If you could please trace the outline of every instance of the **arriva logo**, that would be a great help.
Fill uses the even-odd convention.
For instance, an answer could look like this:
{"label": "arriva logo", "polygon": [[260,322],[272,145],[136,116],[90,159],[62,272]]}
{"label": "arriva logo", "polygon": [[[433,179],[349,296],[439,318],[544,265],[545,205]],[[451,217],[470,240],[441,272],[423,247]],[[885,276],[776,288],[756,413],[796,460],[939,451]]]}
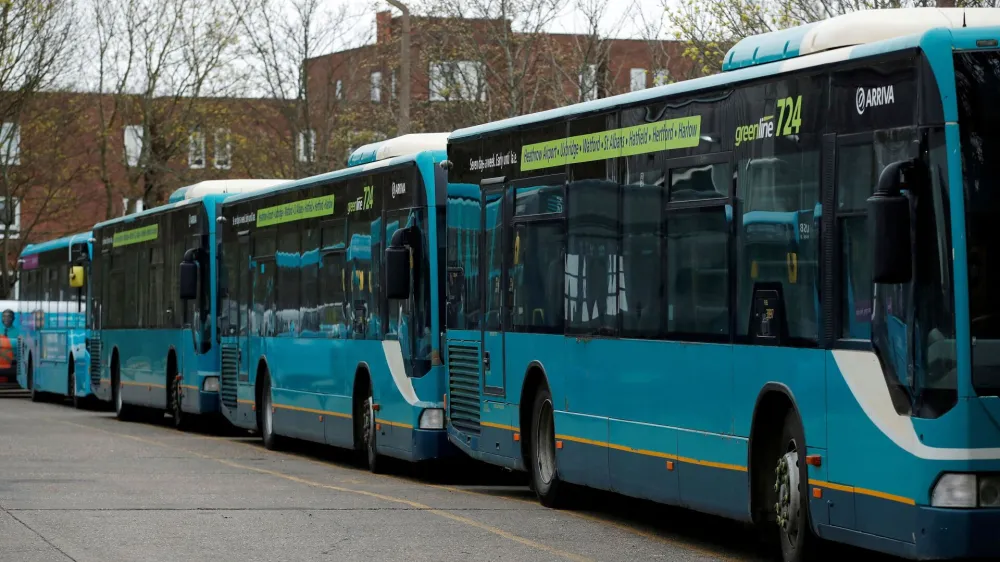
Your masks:
{"label": "arriva logo", "polygon": [[391,187],[391,194],[392,198],[399,196],[405,195],[406,191],[406,182],[392,182]]}
{"label": "arriva logo", "polygon": [[892,104],[894,103],[894,94],[893,85],[865,89],[864,87],[859,87],[856,92],[856,110],[859,115],[863,114],[867,108],[877,107]]}

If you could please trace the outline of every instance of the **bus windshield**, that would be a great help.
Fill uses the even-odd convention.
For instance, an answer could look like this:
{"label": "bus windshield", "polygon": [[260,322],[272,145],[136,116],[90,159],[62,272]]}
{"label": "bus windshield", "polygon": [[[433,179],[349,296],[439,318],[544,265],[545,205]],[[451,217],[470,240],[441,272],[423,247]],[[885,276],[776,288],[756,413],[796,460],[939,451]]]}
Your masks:
{"label": "bus windshield", "polygon": [[967,218],[969,303],[970,334],[972,338],[973,385],[980,394],[1000,395],[1000,291],[1000,261],[990,250],[996,248],[993,222],[1000,213],[1000,160],[996,157],[1000,150],[1000,106],[996,102],[996,94],[1000,89],[1000,51],[980,51],[955,54],[955,67]]}

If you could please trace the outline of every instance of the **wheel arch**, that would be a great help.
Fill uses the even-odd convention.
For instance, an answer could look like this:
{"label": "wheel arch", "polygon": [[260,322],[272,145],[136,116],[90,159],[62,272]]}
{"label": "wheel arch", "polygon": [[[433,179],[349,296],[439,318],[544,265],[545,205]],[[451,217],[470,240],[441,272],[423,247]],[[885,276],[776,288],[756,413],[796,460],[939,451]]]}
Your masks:
{"label": "wheel arch", "polygon": [[540,388],[548,388],[551,393],[551,387],[547,373],[543,365],[538,360],[534,360],[529,363],[525,371],[524,381],[521,390],[518,409],[519,417],[519,424],[518,429],[522,435],[520,451],[522,464],[527,467],[530,450],[532,415],[531,407],[533,402],[533,398]]}
{"label": "wheel arch", "polygon": [[356,367],[352,385],[352,393],[351,397],[352,409],[352,419],[354,448],[359,450],[364,446],[360,434],[361,429],[359,424],[362,423],[362,415],[363,401],[366,397],[362,386],[365,382],[371,387],[372,397],[374,402],[375,387],[372,381],[370,365],[366,362],[361,360]]}
{"label": "wheel arch", "polygon": [[756,399],[752,416],[748,444],[747,463],[749,478],[749,508],[752,521],[757,524],[765,522],[770,514],[770,497],[774,494],[770,484],[765,477],[771,474],[766,464],[767,460],[776,454],[774,450],[784,425],[785,418],[789,412],[793,412],[801,427],[802,419],[793,391],[784,383],[770,382],[762,387]]}

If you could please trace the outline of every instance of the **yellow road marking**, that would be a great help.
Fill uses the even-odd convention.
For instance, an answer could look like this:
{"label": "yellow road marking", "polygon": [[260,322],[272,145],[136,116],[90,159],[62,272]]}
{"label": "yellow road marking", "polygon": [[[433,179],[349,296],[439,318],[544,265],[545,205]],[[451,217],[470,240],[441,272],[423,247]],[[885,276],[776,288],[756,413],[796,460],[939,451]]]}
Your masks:
{"label": "yellow road marking", "polygon": [[[628,524],[609,520],[587,513],[564,510],[559,513],[583,520],[604,525],[625,532],[665,545],[683,549],[693,553],[716,558],[725,561],[735,561],[740,560],[709,549],[674,538],[668,538],[640,529]],[[354,472],[364,472],[366,476],[375,478],[425,486],[449,492],[500,499],[541,508],[537,501],[459,488],[445,485],[429,484],[415,479],[383,474],[371,474],[367,472],[337,464],[337,468]],[[256,451],[280,457],[288,456],[328,469],[331,465],[302,454],[287,451],[279,452],[263,449],[258,444],[245,441],[236,441],[227,437],[187,434],[188,436],[200,439],[223,441],[252,448]],[[350,480],[355,483],[362,483],[355,480]]]}
{"label": "yellow road marking", "polygon": [[354,494],[408,506],[417,509],[494,534],[517,543],[569,560],[589,562],[591,559],[519,536],[487,524],[417,502],[405,499],[369,491],[354,489],[326,484],[272,470],[246,465],[175,446],[152,439],[106,430],[83,424],[59,420],[60,423],[98,431],[103,433],[169,449],[187,453],[206,460],[211,460],[230,467],[268,475],[309,486],[338,492]]}

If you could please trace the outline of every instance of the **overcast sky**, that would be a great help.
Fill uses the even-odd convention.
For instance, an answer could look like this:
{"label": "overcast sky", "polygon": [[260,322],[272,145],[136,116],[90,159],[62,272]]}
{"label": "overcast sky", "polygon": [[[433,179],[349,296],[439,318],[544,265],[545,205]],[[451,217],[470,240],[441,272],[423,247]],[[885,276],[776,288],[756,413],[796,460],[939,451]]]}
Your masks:
{"label": "overcast sky", "polygon": [[[644,25],[658,25],[664,21],[664,0],[607,0],[607,8],[603,25],[604,33],[620,38],[639,38],[643,36],[642,31]],[[593,2],[602,0],[565,0],[567,5],[561,14],[551,25],[549,31],[554,32],[581,32],[586,30],[586,22],[575,7],[578,2]],[[356,0],[325,0],[331,8],[345,4],[356,7],[359,18],[365,25],[358,27],[365,27],[366,31],[373,29],[375,12],[391,8],[384,0],[376,0],[376,4],[359,5]],[[423,0],[411,0],[409,5],[414,12],[419,12]]]}

